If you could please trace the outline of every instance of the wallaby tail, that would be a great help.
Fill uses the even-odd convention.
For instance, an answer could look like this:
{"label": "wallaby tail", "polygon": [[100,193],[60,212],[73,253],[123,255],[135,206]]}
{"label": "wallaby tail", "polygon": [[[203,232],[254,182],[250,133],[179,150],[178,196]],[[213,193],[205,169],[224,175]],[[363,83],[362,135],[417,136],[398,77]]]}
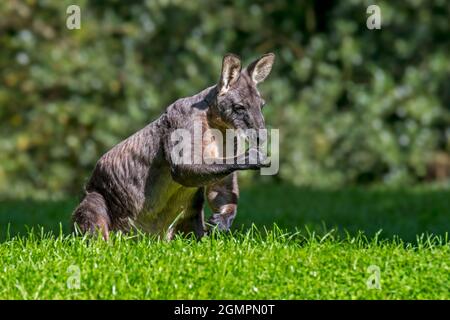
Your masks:
{"label": "wallaby tail", "polygon": [[111,225],[111,221],[106,203],[104,197],[100,194],[96,192],[88,192],[84,198],[72,214],[72,220],[76,228],[78,227],[83,234],[88,232],[94,234],[100,230],[104,238],[108,240],[109,232]]}

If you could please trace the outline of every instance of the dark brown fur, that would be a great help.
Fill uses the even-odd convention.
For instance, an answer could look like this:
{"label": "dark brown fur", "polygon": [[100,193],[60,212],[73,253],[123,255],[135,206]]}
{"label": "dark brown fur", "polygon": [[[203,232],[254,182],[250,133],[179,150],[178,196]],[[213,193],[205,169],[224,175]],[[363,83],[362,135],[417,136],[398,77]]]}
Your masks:
{"label": "dark brown fur", "polygon": [[[194,121],[200,121],[205,129],[212,128],[222,130],[226,128],[264,128],[264,119],[261,112],[263,102],[255,85],[269,74],[274,58],[272,54],[265,55],[241,72],[240,59],[234,55],[229,54],[224,57],[221,76],[219,84],[208,88],[194,96],[180,99],[171,104],[159,118],[117,145],[100,158],[85,188],[85,196],[73,214],[73,220],[83,232],[94,232],[99,229],[106,239],[110,230],[128,231],[134,227],[156,235],[166,235],[171,239],[176,232],[193,233],[200,238],[205,232],[203,205],[206,198],[214,213],[209,222],[222,230],[228,230],[236,214],[238,197],[237,170],[257,169],[265,165],[261,163],[248,164],[174,164],[170,156],[170,152],[174,146],[169,136],[174,130],[182,128],[191,131]],[[212,157],[219,156],[213,152]]]}

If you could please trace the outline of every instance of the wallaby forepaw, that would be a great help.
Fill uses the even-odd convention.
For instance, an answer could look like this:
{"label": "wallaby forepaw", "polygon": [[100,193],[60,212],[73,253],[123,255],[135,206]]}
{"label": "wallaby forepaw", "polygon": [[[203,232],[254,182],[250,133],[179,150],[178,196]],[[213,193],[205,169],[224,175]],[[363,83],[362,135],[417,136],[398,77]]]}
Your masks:
{"label": "wallaby forepaw", "polygon": [[217,228],[217,230],[222,231],[229,231],[231,227],[232,221],[232,219],[222,214],[214,214],[209,218],[208,223],[209,224],[213,226],[213,228]]}
{"label": "wallaby forepaw", "polygon": [[250,169],[252,169],[256,170],[263,167],[270,167],[270,161],[265,154],[263,154],[260,150],[256,148],[252,148],[247,151],[246,162],[246,163],[250,165]]}

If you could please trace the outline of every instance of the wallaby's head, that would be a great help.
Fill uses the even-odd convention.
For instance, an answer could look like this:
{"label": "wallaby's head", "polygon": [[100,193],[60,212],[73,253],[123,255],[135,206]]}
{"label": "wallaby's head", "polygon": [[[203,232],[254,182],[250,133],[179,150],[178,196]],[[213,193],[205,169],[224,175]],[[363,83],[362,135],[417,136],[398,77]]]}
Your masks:
{"label": "wallaby's head", "polygon": [[273,53],[268,53],[253,62],[242,70],[240,58],[233,54],[228,54],[224,56],[222,66],[221,76],[217,87],[218,89],[217,99],[214,112],[217,120],[221,122],[223,126],[235,129],[261,129],[265,128],[264,118],[262,113],[262,109],[265,103],[260,94],[257,88],[257,84],[263,81],[269,74],[273,65],[275,56]]}

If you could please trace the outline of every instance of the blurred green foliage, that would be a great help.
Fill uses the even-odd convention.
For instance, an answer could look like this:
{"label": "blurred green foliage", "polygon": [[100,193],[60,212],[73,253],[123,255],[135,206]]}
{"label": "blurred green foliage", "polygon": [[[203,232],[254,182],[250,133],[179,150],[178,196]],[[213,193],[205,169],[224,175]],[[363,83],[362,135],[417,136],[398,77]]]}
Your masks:
{"label": "blurred green foliage", "polygon": [[[447,0],[375,1],[381,7],[382,30],[367,30],[367,7],[373,1],[207,1],[159,0],[137,1],[61,1],[13,0],[0,2],[0,195],[78,193],[100,155],[115,144],[157,117],[164,107],[179,97],[192,95],[218,80],[222,54],[233,51],[248,61],[268,51],[277,53],[276,65],[269,79],[260,88],[269,105],[265,110],[267,123],[281,131],[281,171],[277,178],[297,184],[316,185],[338,185],[360,183],[378,183],[405,184],[440,178],[448,179],[450,160],[450,6]],[[81,30],[66,29],[66,9],[71,3],[81,6]]]}

